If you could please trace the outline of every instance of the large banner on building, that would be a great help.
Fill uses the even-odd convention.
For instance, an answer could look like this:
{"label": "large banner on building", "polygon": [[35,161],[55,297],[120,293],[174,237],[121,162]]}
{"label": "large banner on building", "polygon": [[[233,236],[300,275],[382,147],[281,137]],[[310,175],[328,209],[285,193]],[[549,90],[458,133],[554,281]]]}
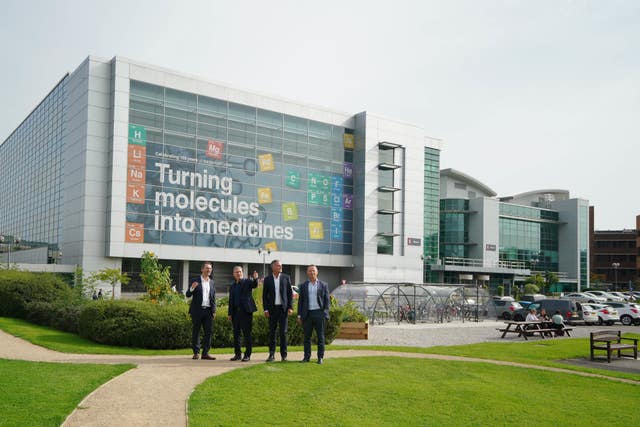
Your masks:
{"label": "large banner on building", "polygon": [[[351,254],[353,165],[345,161],[338,172],[312,170],[307,163],[289,164],[285,161],[282,152],[261,151],[259,147],[250,149],[235,147],[222,140],[174,137],[169,141],[143,126],[132,123],[129,127],[126,201],[127,213],[125,241],[129,243],[155,243],[234,248],[262,248],[275,250],[343,254]],[[351,150],[353,146],[353,134],[345,134],[343,149]]]}

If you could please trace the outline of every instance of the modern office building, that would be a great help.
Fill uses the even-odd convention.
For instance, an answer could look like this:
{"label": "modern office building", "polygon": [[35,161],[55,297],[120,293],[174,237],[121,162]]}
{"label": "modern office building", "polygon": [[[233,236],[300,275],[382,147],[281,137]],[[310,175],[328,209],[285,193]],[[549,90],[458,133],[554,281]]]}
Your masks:
{"label": "modern office building", "polygon": [[640,215],[636,216],[636,223],[635,228],[618,230],[594,230],[594,207],[590,206],[590,235],[591,273],[594,281],[604,285],[611,290],[625,290],[633,289],[637,290],[640,285]]}
{"label": "modern office building", "polygon": [[439,275],[439,280],[449,283],[459,283],[461,275],[470,280],[475,280],[479,277],[490,282],[492,288],[502,284],[508,293],[511,286],[520,285],[531,273],[555,272],[560,280],[554,291],[582,289],[589,286],[588,229],[588,200],[570,197],[567,190],[539,190],[506,197],[497,197],[497,193],[479,181],[455,169],[440,170],[440,246],[438,259],[430,265],[431,272]]}
{"label": "modern office building", "polygon": [[[233,264],[260,271],[273,259],[280,258],[297,283],[305,278],[305,266],[313,263],[319,266],[320,277],[334,286],[341,280],[422,282],[422,257],[437,254],[437,195],[440,141],[427,137],[422,127],[366,113],[345,113],[224,86],[203,79],[119,57],[108,59],[89,57],[74,71],[66,75],[0,146],[0,232],[6,240],[0,244],[3,260],[67,271],[81,265],[86,273],[113,266],[131,274],[134,280],[124,291],[141,290],[138,276],[142,251],[153,251],[165,265],[171,266],[175,284],[183,290],[189,277],[198,274],[201,261],[214,261],[214,277],[219,287],[229,284]],[[427,166],[432,182],[425,183]]]}

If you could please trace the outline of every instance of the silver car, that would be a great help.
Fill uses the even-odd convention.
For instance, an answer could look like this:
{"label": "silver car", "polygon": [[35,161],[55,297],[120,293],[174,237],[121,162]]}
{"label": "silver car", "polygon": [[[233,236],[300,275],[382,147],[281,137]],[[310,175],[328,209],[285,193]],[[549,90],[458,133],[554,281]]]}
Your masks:
{"label": "silver car", "polygon": [[586,292],[575,292],[564,295],[559,299],[568,299],[576,301],[582,303],[602,303],[606,302],[606,299]]}
{"label": "silver car", "polygon": [[616,301],[620,302],[624,301],[624,298],[619,297],[615,295],[613,295],[607,292],[603,291],[601,291],[591,290],[587,293],[602,297],[606,299],[606,301]]}

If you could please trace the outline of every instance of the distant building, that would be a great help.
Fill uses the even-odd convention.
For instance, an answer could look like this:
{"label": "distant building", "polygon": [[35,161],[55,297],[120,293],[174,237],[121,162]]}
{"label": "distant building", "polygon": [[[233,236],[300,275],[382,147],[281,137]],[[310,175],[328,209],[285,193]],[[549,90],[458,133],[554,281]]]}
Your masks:
{"label": "distant building", "polygon": [[591,260],[591,271],[594,282],[603,284],[612,290],[629,290],[630,286],[638,290],[640,273],[640,215],[636,216],[636,224],[635,229],[611,230],[594,230],[594,210],[593,205],[590,209],[590,238]]}
{"label": "distant building", "polygon": [[506,197],[498,197],[495,191],[472,177],[453,169],[445,169],[440,172],[440,198],[439,257],[429,265],[432,275],[437,274],[440,280],[449,283],[459,283],[462,275],[465,279],[488,278],[492,288],[502,284],[508,294],[514,285],[520,285],[532,273],[552,272],[558,274],[559,282],[553,290],[558,291],[580,290],[589,287],[589,249],[588,200],[570,197],[569,192],[564,190],[539,190]]}

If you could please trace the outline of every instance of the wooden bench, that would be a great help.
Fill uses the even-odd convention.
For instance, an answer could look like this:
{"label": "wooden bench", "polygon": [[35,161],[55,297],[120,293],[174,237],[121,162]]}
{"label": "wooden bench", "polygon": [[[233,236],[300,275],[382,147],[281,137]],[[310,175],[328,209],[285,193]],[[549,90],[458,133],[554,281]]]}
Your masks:
{"label": "wooden bench", "polygon": [[[632,357],[637,360],[638,339],[632,338],[626,338],[621,336],[621,331],[597,331],[590,333],[590,350],[591,360],[595,360],[594,353],[595,350],[602,350],[607,352],[607,362],[611,363],[611,354],[616,350],[618,358],[623,357]],[[628,349],[633,349],[633,355],[622,353],[622,351]],[[624,340],[632,341],[634,344],[626,344],[621,342]]]}

